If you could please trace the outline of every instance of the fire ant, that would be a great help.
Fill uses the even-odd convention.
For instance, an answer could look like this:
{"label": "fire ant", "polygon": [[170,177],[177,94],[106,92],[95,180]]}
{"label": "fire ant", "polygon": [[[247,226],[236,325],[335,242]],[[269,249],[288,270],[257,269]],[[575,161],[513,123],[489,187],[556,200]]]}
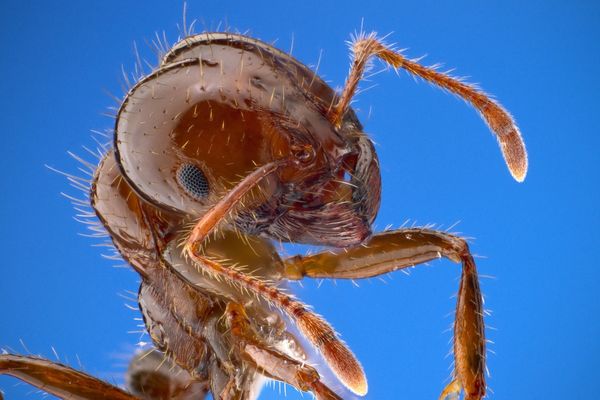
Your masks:
{"label": "fire ant", "polygon": [[[161,399],[203,398],[209,394],[218,399],[257,399],[264,377],[285,382],[320,399],[340,399],[339,395],[324,383],[318,371],[307,363],[306,353],[296,336],[289,331],[290,323],[319,352],[341,383],[357,395],[367,394],[367,379],[360,363],[327,321],[281,287],[285,281],[309,278],[362,279],[398,270],[443,257],[462,264],[454,328],[454,379],[442,392],[441,399],[464,392],[465,399],[476,400],[486,396],[485,369],[486,356],[482,302],[476,266],[465,239],[440,231],[413,228],[374,233],[371,228],[379,208],[381,192],[379,163],[375,150],[350,104],[371,57],[376,57],[396,69],[405,70],[466,100],[477,109],[496,137],[512,176],[521,183],[527,173],[527,156],[522,138],[511,116],[498,103],[473,86],[411,60],[384,44],[375,34],[358,36],[352,43],[353,61],[342,93],[337,93],[309,68],[273,46],[246,36],[228,33],[204,33],[186,37],[167,51],[154,71],[140,79],[127,93],[117,114],[113,140],[95,171],[90,190],[91,205],[121,255],[142,277],[137,301],[155,349],[134,359],[128,373],[128,392],[72,368],[40,358],[7,354],[0,355],[0,373],[12,375],[62,398]],[[324,245],[334,250],[282,259],[271,241]]]}

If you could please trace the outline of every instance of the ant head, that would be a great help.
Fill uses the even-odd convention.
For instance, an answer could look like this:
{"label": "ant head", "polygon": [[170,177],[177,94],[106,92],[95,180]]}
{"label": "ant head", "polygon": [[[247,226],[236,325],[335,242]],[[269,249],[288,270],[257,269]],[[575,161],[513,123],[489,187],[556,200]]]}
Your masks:
{"label": "ant head", "polygon": [[353,111],[349,108],[339,123],[333,122],[328,114],[338,97],[314,72],[288,55],[262,42],[241,35],[221,34],[198,35],[184,39],[165,55],[160,66],[151,74],[142,79],[130,90],[119,111],[115,131],[115,154],[122,173],[139,196],[159,208],[193,216],[201,215],[258,166],[278,160],[286,161],[285,166],[263,179],[238,212],[237,225],[247,231],[264,231],[277,239],[344,246],[359,243],[370,234],[370,226],[378,209],[380,184],[378,164],[372,145],[364,135]]}

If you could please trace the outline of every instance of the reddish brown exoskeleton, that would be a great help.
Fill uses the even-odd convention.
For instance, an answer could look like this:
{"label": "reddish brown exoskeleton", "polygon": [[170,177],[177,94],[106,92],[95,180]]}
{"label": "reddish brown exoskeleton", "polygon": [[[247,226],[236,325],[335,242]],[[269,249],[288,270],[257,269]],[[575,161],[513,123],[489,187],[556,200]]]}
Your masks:
{"label": "reddish brown exoskeleton", "polygon": [[[373,146],[349,105],[370,57],[376,56],[395,68],[402,68],[467,100],[478,110],[496,136],[513,178],[522,182],[527,172],[527,157],[520,133],[506,110],[477,89],[407,58],[382,44],[375,35],[362,35],[352,42],[354,57],[345,87],[339,95],[306,66],[266,43],[239,34],[205,33],[184,38],[163,56],[159,66],[133,86],[121,104],[114,131],[114,144],[96,168],[90,194],[92,206],[118,250],[142,278],[137,301],[156,350],[134,359],[128,374],[129,393],[73,369],[38,358],[13,355],[0,355],[0,372],[12,375],[64,398],[160,399],[201,399],[208,393],[219,399],[255,399],[264,377],[282,381],[322,399],[340,399],[306,360],[306,353],[287,324],[292,324],[322,356],[341,382],[358,396],[367,394],[367,381],[361,365],[327,322],[282,288],[281,283],[305,277],[351,279],[372,277],[442,257],[463,263],[454,330],[455,379],[444,389],[441,398],[464,391],[465,399],[482,399],[485,394],[485,345],[482,301],[476,268],[465,239],[444,232],[415,228],[373,233],[371,227],[379,207],[381,190],[378,160]],[[281,260],[271,240],[329,246],[337,250]]]}

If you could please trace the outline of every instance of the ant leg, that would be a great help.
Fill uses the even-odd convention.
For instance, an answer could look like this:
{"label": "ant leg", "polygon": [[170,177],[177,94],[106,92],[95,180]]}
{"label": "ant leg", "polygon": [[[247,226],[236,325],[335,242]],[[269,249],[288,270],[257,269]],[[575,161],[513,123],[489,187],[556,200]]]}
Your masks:
{"label": "ant leg", "polygon": [[[217,279],[223,279],[242,289],[257,295],[289,316],[297,325],[300,331],[323,356],[338,378],[351,390],[357,394],[364,395],[367,391],[367,381],[362,367],[350,349],[340,340],[332,327],[324,319],[313,312],[304,304],[296,299],[291,295],[284,292],[271,283],[240,271],[234,268],[225,266],[204,256],[199,252],[189,255],[194,262],[193,267],[212,275]],[[193,286],[194,282],[185,277],[190,275],[182,270],[188,266],[178,266],[177,274]]]}
{"label": "ant leg", "polygon": [[258,338],[253,329],[243,307],[239,304],[230,302],[227,306],[226,313],[226,322],[232,335],[238,339],[238,344],[244,357],[261,373],[270,378],[285,382],[302,391],[309,391],[314,394],[317,400],[340,400],[342,399],[321,381],[318,372],[312,367],[296,360],[266,345]]}
{"label": "ant leg", "polygon": [[368,35],[362,34],[352,42],[353,59],[350,71],[343,90],[337,102],[329,112],[329,120],[334,124],[339,127],[354,95],[371,57],[376,56],[396,69],[400,68],[460,97],[471,104],[478,110],[489,127],[496,136],[506,163],[512,175],[517,181],[522,182],[525,178],[528,166],[526,149],[519,130],[510,114],[498,103],[474,85],[465,83],[444,73],[437,71],[435,67],[427,67],[420,64],[415,60],[407,59],[400,53],[385,45],[373,33]]}
{"label": "ant leg", "polygon": [[190,373],[177,365],[172,361],[166,360],[167,355],[155,349],[148,352],[139,352],[131,361],[128,369],[126,378],[127,386],[132,393],[142,399],[147,400],[170,399],[195,399],[200,400],[205,399],[209,388],[207,377],[200,380],[191,376]]}
{"label": "ant leg", "polygon": [[191,253],[191,247],[201,245],[208,235],[217,227],[219,223],[226,219],[229,214],[241,203],[244,197],[250,190],[259,185],[262,180],[281,167],[289,163],[287,160],[281,160],[268,163],[258,168],[243,179],[195,223],[195,225],[186,243],[184,251]]}
{"label": "ant leg", "polygon": [[0,374],[7,374],[22,380],[52,395],[66,399],[86,399],[93,400],[102,399],[125,400],[134,400],[139,399],[121,389],[89,375],[61,364],[37,357],[2,354],[0,358]]}
{"label": "ant leg", "polygon": [[[222,370],[215,372],[215,369],[220,369],[216,360],[211,367],[210,378],[212,389],[212,395],[215,400],[241,400],[256,399],[258,388],[254,384],[258,378],[255,370],[245,365],[243,369],[239,370],[233,370],[225,376],[222,375]],[[215,373],[222,376],[216,377]],[[216,382],[215,379],[221,380]]]}
{"label": "ant leg", "polygon": [[444,390],[441,399],[464,388],[467,400],[480,400],[485,394],[485,344],[482,297],[475,263],[465,240],[459,237],[443,232],[425,229],[402,229],[376,234],[363,246],[320,253],[310,256],[295,256],[284,261],[286,278],[291,279],[300,279],[305,276],[314,278],[357,279],[371,277],[391,272],[443,257],[456,262],[462,262],[462,273],[458,295],[454,331],[455,380]]}
{"label": "ant leg", "polygon": [[[289,160],[281,160],[264,165],[248,175],[240,182],[205,214],[198,220],[184,246],[183,254],[193,260],[194,267],[211,275],[217,280],[223,279],[240,288],[254,294],[285,313],[295,322],[301,332],[321,353],[339,379],[351,390],[357,394],[364,395],[367,391],[367,381],[361,365],[349,348],[340,340],[332,327],[321,317],[309,310],[307,306],[290,295],[283,292],[272,283],[258,278],[234,268],[228,267],[206,257],[203,253],[202,245],[205,239],[240,203],[248,192],[259,184],[261,180],[282,166],[288,164]],[[195,283],[185,277],[180,269],[188,266],[182,265],[175,272],[193,287]]]}

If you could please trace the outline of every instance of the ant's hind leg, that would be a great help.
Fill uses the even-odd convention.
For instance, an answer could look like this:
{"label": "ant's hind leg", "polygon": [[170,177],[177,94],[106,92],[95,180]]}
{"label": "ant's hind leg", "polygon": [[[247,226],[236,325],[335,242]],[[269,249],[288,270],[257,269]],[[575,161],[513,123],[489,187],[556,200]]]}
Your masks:
{"label": "ant's hind leg", "polygon": [[242,306],[236,303],[228,303],[226,311],[226,318],[228,327],[232,335],[238,339],[241,352],[247,361],[251,364],[261,373],[267,377],[287,383],[302,391],[309,391],[313,393],[317,400],[340,400],[342,399],[322,382],[318,373],[313,367],[292,358],[272,348],[260,340],[255,333]]}
{"label": "ant's hind leg", "polygon": [[463,389],[467,400],[480,400],[485,394],[485,343],[483,313],[483,304],[476,267],[466,241],[462,238],[443,232],[426,229],[413,229],[397,230],[376,234],[364,245],[353,248],[322,252],[311,256],[296,256],[285,260],[285,274],[288,279],[299,279],[303,277],[345,279],[358,279],[371,277],[413,266],[443,257],[462,264],[462,273],[458,295],[454,331],[455,380],[443,391],[441,399]]}
{"label": "ant's hind leg", "polygon": [[101,399],[124,400],[134,400],[138,398],[121,389],[89,375],[61,364],[37,357],[2,354],[0,358],[0,373],[12,376],[22,380],[48,393],[63,399],[85,399],[94,400]]}

